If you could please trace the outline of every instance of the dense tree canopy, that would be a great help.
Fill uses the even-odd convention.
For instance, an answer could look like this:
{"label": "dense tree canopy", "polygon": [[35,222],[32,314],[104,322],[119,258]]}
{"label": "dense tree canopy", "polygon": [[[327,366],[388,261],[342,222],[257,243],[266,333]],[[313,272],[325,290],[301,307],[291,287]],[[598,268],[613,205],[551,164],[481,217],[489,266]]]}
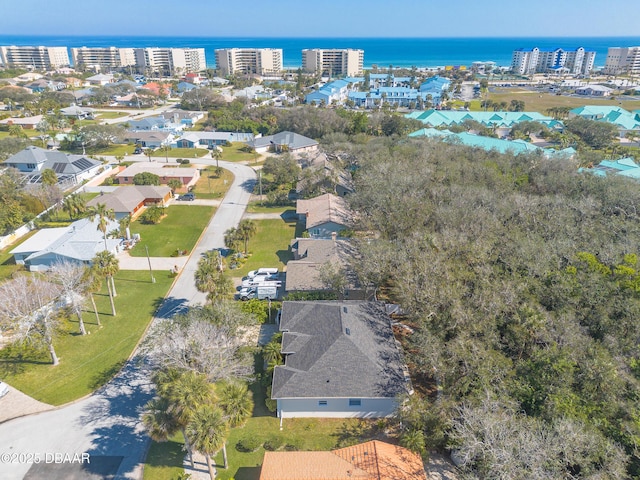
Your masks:
{"label": "dense tree canopy", "polygon": [[[574,165],[533,155],[510,156],[427,140],[418,141],[379,139],[364,145],[338,145],[342,153],[357,155],[360,168],[355,173],[356,193],[350,198],[363,230],[379,232],[379,239],[361,243],[357,270],[363,284],[382,288],[386,295],[403,305],[415,330],[408,345],[410,363],[415,376],[422,379],[420,389],[441,391],[437,400],[425,398],[426,412],[402,423],[413,443],[417,432],[427,438],[427,447],[458,447],[466,456],[466,468],[477,473],[500,470],[501,453],[474,450],[473,443],[490,429],[505,442],[500,448],[515,448],[528,433],[551,439],[548,445],[531,437],[527,454],[550,462],[562,453],[573,460],[549,469],[547,478],[593,478],[621,478],[620,464],[632,475],[640,475],[640,365],[638,345],[640,338],[640,268],[637,257],[640,221],[637,210],[640,192],[635,181],[618,178],[602,178],[578,173]],[[477,418],[492,398],[504,409],[490,426]],[[528,464],[515,459],[509,476],[496,478],[532,478]],[[579,443],[591,447],[570,452],[556,443],[561,441]],[[466,428],[477,436],[458,434]]]}

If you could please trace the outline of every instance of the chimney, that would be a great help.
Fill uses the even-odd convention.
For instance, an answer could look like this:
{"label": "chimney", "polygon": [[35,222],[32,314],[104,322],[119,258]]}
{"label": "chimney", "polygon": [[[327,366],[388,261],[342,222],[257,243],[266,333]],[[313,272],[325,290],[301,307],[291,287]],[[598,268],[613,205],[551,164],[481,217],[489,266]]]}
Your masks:
{"label": "chimney", "polygon": [[331,235],[331,237],[334,243],[336,242],[337,236],[337,232],[332,232]]}

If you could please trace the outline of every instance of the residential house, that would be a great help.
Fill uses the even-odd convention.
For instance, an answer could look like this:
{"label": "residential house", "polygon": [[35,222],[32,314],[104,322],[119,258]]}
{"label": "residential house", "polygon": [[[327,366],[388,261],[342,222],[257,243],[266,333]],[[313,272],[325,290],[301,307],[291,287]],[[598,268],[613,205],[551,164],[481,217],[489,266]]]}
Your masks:
{"label": "residential house", "polygon": [[264,153],[268,152],[281,153],[286,152],[295,153],[312,152],[318,149],[318,142],[312,139],[292,132],[284,131],[276,134],[263,137],[257,137],[247,143],[259,153]]}
{"label": "residential house", "polygon": [[171,121],[172,123],[177,124],[182,124],[188,127],[192,127],[196,123],[201,120],[205,117],[206,112],[200,111],[189,111],[178,109],[173,109],[160,113],[159,116]]}
{"label": "residential house", "polygon": [[105,204],[108,209],[112,209],[115,213],[116,221],[129,215],[133,220],[147,206],[166,206],[172,198],[171,188],[164,186],[156,186],[147,185],[143,186],[127,186],[117,187],[113,192],[101,194],[87,202],[87,207],[92,207],[98,204]]}
{"label": "residential house", "polygon": [[224,145],[228,142],[250,142],[255,138],[252,133],[236,132],[187,132],[180,137],[176,142],[177,148],[196,148],[203,147],[212,149],[215,146],[219,146]]}
{"label": "residential house", "polygon": [[171,131],[173,128],[172,121],[161,116],[153,116],[139,119],[140,120],[130,120],[127,122],[129,126],[128,130],[132,132],[157,131]]}
{"label": "residential house", "polygon": [[333,234],[338,234],[343,230],[348,229],[351,225],[352,214],[346,202],[343,197],[339,197],[330,193],[329,193],[310,199],[301,199],[297,200],[296,211],[300,221],[304,222],[304,229],[308,231],[311,238],[332,238]]}
{"label": "residential house", "polygon": [[347,280],[344,289],[343,295],[346,300],[363,300],[368,299],[367,292],[360,284],[354,272],[350,266],[350,261],[358,254],[349,239],[321,239],[297,238],[292,241],[290,246],[294,259],[287,262],[285,289],[286,293],[299,292],[311,292],[330,291],[331,287],[325,284],[321,277],[322,268],[327,264],[331,264],[336,267],[342,269]]}
{"label": "residential house", "polygon": [[126,143],[133,143],[145,148],[159,148],[160,146],[174,144],[174,137],[172,133],[164,131],[146,131],[134,132],[126,131],[124,141]]}
{"label": "residential house", "polygon": [[[115,254],[120,250],[121,239],[106,238],[106,247],[103,233],[97,227],[97,220],[93,222],[87,218],[83,218],[66,227],[42,229],[10,252],[14,257],[16,264],[24,265],[31,271],[37,271],[48,270],[52,265],[63,261],[81,263],[89,265],[96,254],[106,249]],[[107,224],[107,232],[119,228],[118,223],[110,220]]]}
{"label": "residential house", "polygon": [[351,84],[348,80],[337,80],[332,82],[331,82],[324,85],[317,90],[305,96],[305,103],[327,106],[333,104],[340,104],[347,100]]}
{"label": "residential house", "polygon": [[91,85],[104,86],[115,82],[114,74],[96,74],[86,79],[89,84]]}
{"label": "residential house", "polygon": [[602,177],[604,177],[610,174],[614,174],[638,180],[640,180],[640,166],[631,158],[628,157],[615,160],[603,160],[597,165],[591,168],[585,169],[580,169],[580,171],[586,171]]}
{"label": "residential house", "polygon": [[163,166],[160,164],[148,162],[137,162],[115,175],[119,185],[132,185],[134,176],[139,173],[151,173],[158,176],[162,185],[166,185],[171,180],[175,179],[180,181],[185,187],[189,187],[195,185],[200,176],[199,170],[195,168],[180,168],[173,166]]}
{"label": "residential house", "polygon": [[68,86],[65,82],[61,82],[45,79],[39,79],[24,86],[34,93],[41,93],[47,91],[59,91],[64,89]]}
{"label": "residential house", "polygon": [[197,86],[192,83],[186,82],[179,82],[176,87],[176,90],[178,94],[182,94],[186,92],[188,92],[194,89],[199,88]]}
{"label": "residential house", "polygon": [[640,131],[640,111],[630,112],[620,107],[607,105],[587,105],[582,107],[576,108],[569,111],[569,119],[579,117],[591,120],[605,122],[613,124],[618,128],[621,138],[625,137],[626,133],[630,131]]}
{"label": "residential house", "polygon": [[349,417],[372,418],[387,417],[393,415],[397,407],[397,396],[412,392],[409,376],[392,331],[391,321],[382,304],[375,302],[341,301],[284,301],[282,307],[278,328],[283,333],[281,350],[285,363],[274,368],[271,398],[277,401],[277,414],[279,418],[314,417],[345,418]]}
{"label": "residential house", "polygon": [[428,480],[421,456],[403,447],[376,440],[326,452],[322,451],[307,452],[303,451],[284,452],[266,451],[264,457],[259,480],[381,480]]}
{"label": "residential house", "polygon": [[21,117],[12,117],[0,120],[0,125],[6,125],[8,126],[17,125],[21,127],[25,130],[34,130],[37,126],[43,119],[43,115],[35,115],[37,116]]}
{"label": "residential house", "polygon": [[60,112],[63,116],[72,117],[78,119],[94,119],[94,109],[85,107],[81,107],[76,105],[72,105],[65,108],[61,108]]}
{"label": "residential house", "polygon": [[600,85],[587,85],[575,89],[576,94],[580,95],[593,96],[598,96],[603,97],[610,96],[614,89],[604,86]]}
{"label": "residential house", "polygon": [[40,183],[41,172],[47,169],[51,169],[56,173],[59,184],[63,185],[80,183],[85,180],[94,177],[103,167],[102,162],[93,159],[83,155],[72,155],[57,151],[46,150],[36,146],[30,146],[13,155],[3,162],[4,166],[12,167],[17,169],[28,177],[30,183]]}

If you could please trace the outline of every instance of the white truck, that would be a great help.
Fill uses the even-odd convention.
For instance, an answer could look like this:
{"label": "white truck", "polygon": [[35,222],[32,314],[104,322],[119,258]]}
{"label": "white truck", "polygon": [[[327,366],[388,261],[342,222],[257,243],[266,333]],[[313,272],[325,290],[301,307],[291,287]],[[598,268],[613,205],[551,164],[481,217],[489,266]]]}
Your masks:
{"label": "white truck", "polygon": [[255,298],[261,300],[265,299],[270,300],[274,300],[277,298],[277,294],[278,286],[269,284],[268,285],[260,284],[255,286],[242,288],[239,294],[239,298],[244,301]]}
{"label": "white truck", "polygon": [[252,278],[248,277],[243,278],[242,283],[242,287],[250,287],[258,285],[262,285],[268,283],[273,283],[278,285],[276,286],[281,286],[281,281],[277,280],[277,276],[275,277],[263,275],[258,275]]}

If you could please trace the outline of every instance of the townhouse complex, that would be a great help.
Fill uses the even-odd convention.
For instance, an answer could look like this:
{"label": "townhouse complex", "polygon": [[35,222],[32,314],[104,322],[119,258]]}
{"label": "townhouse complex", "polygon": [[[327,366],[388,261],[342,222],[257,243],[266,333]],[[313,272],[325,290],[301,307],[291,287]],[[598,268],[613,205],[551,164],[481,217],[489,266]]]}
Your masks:
{"label": "townhouse complex", "polygon": [[257,49],[237,48],[215,50],[216,65],[221,71],[221,75],[231,75],[237,73],[247,74],[268,75],[279,74],[283,69],[283,53],[282,49],[261,48]]}
{"label": "townhouse complex", "polygon": [[522,49],[518,49],[513,52],[512,58],[511,69],[513,72],[525,75],[536,73],[568,73],[578,75],[587,75],[593,69],[596,55],[596,51],[588,51],[581,47],[574,50],[566,50],[559,48],[552,50],[542,50],[537,47],[529,50]]}
{"label": "townhouse complex", "polygon": [[302,67],[303,71],[311,73],[326,74],[330,76],[358,76],[363,74],[364,51],[353,49],[304,49],[302,52]]}
{"label": "townhouse complex", "polygon": [[634,46],[630,47],[609,47],[605,65],[603,71],[604,73],[614,75],[624,73],[633,74],[640,73],[640,46]]}
{"label": "townhouse complex", "polygon": [[[159,48],[155,47],[135,48],[95,47],[75,47],[70,49],[74,67],[99,71],[104,70],[108,71],[128,68],[143,73],[150,71],[162,75],[182,74],[206,70],[205,48]],[[71,66],[67,47],[0,46],[0,59],[5,66],[31,68],[35,70],[45,70]]]}

